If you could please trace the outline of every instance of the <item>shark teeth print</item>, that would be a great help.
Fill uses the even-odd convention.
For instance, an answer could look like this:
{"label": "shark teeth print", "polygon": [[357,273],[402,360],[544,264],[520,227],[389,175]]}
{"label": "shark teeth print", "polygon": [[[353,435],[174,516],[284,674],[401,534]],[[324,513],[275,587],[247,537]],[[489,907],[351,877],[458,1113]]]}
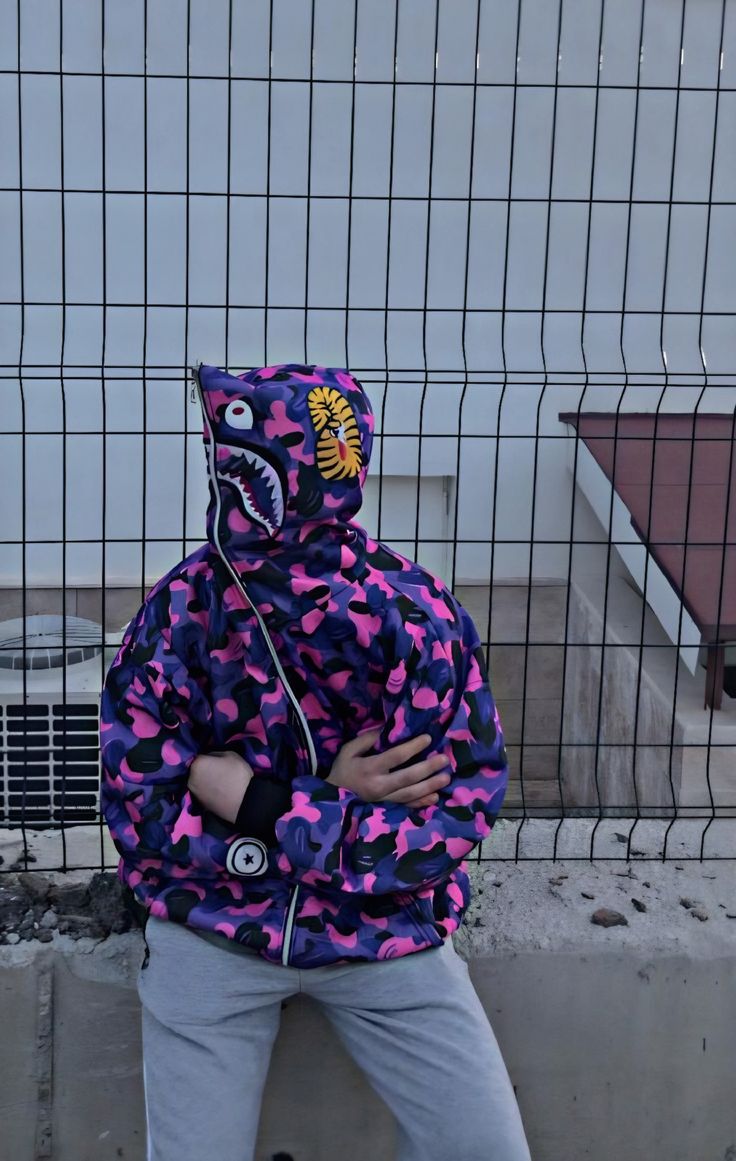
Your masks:
{"label": "shark teeth print", "polygon": [[[226,468],[218,465],[217,474],[219,478],[235,484],[241,493],[247,514],[254,520],[266,528],[270,535],[274,534],[282,524],[284,515],[284,501],[282,485],[276,470],[262,457],[250,449],[232,445],[218,444],[218,448],[229,456]],[[254,492],[252,482],[259,479],[265,486],[271,505],[271,513],[264,512]],[[243,471],[247,464],[247,472]]]}

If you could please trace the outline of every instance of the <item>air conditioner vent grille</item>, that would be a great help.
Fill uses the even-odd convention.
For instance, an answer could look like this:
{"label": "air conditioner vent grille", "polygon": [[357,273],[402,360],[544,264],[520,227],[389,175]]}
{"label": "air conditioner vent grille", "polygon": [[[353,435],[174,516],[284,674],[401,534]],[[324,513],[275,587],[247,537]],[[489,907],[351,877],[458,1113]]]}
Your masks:
{"label": "air conditioner vent grille", "polygon": [[10,825],[24,824],[34,828],[56,827],[63,821],[67,823],[95,822],[98,817],[100,771],[99,764],[98,705],[92,702],[9,704],[0,708],[0,735],[2,739],[2,755],[0,759],[0,821]]}

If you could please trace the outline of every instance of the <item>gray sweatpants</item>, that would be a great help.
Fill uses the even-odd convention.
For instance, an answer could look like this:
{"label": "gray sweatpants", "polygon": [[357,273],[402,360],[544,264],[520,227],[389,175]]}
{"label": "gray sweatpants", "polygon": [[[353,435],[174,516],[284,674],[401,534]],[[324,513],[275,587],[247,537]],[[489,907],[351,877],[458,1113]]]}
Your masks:
{"label": "gray sweatpants", "polygon": [[236,955],[207,942],[178,924],[151,917],[145,930],[151,958],[137,976],[141,1002],[148,1147],[147,1161],[252,1161],[265,1081],[280,1021],[281,1001],[296,993],[306,993],[319,1003],[338,1037],[397,1119],[400,1161],[530,1161],[530,1154],[513,1088],[497,1042],[464,963],[448,939],[441,947],[386,961],[336,964],[304,970],[272,964],[255,955]]}

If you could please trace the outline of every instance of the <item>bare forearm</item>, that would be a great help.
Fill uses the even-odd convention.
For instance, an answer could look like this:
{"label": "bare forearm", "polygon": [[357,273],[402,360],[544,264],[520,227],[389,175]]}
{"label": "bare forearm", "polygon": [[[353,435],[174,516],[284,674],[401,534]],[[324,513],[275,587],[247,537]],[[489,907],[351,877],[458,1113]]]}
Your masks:
{"label": "bare forearm", "polygon": [[191,763],[188,782],[190,790],[204,807],[229,822],[235,822],[240,806],[253,774],[253,770],[243,758],[231,751],[224,751],[200,755]]}

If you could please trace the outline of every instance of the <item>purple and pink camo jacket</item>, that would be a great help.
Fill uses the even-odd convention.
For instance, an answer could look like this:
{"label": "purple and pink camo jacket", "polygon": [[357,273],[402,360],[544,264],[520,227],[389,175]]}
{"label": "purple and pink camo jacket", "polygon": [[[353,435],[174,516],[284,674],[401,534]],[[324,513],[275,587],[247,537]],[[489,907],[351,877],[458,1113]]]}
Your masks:
{"label": "purple and pink camo jacket", "polygon": [[[507,754],[478,633],[470,616],[438,577],[367,534],[357,521],[375,427],[370,402],[359,382],[345,370],[292,364],[262,368],[237,377],[204,365],[197,374],[209,478],[207,541],[154,585],[130,625],[105,680],[101,704],[102,812],[120,857],[118,876],[138,908],[279,964],[300,968],[401,956],[438,945],[458,928],[471,897],[465,859],[490,833],[503,802],[508,780]],[[386,801],[368,802],[326,780],[339,749],[350,738],[377,727],[382,731],[374,753],[425,733],[433,740],[412,762],[441,750],[449,760],[451,779],[434,806],[415,808]],[[203,807],[188,787],[188,770],[197,753],[230,749],[243,756],[282,804],[249,835]]]}

